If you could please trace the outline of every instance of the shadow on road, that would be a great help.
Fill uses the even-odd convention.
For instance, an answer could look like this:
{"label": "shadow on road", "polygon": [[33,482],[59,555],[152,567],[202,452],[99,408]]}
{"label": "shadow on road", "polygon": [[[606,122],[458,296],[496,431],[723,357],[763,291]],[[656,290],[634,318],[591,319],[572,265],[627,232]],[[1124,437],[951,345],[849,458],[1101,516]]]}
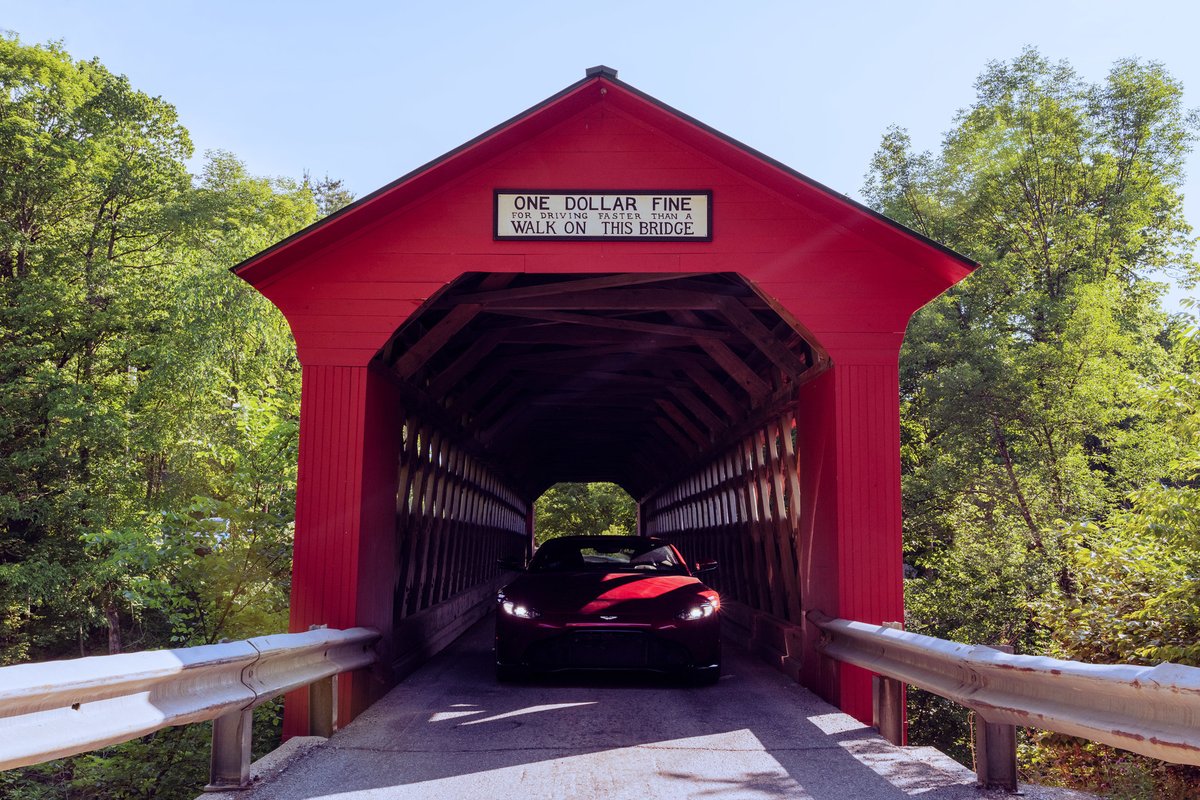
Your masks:
{"label": "shadow on road", "polygon": [[363,800],[370,798],[632,798],[808,798],[812,800],[890,800],[918,795],[924,800],[986,797],[973,786],[973,775],[933,751],[921,758],[887,743],[875,733],[731,645],[726,647],[726,669],[717,685],[698,689],[655,674],[574,673],[535,678],[518,684],[498,684],[493,675],[490,620],[484,620],[327,743],[313,750],[273,781],[240,796],[249,800],[320,798]]}

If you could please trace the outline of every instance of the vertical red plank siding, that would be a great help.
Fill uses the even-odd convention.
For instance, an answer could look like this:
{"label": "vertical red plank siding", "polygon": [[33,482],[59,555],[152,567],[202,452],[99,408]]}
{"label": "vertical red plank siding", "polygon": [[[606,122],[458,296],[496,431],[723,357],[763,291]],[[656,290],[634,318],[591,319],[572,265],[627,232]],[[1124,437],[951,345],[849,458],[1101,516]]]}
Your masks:
{"label": "vertical red plank siding", "polygon": [[[299,632],[320,624],[338,628],[368,625],[390,631],[390,587],[395,563],[393,525],[396,461],[400,441],[396,398],[390,397],[388,382],[363,367],[313,365],[303,367],[299,458],[290,629]],[[362,673],[342,677],[339,682],[339,709],[344,723],[366,706],[384,680]],[[307,702],[303,692],[296,692],[286,702],[284,734],[290,736],[306,732]]]}
{"label": "vertical red plank siding", "polygon": [[[836,388],[835,367],[799,388],[797,413],[797,450],[801,465],[799,472],[801,493],[800,514],[801,592],[806,610],[816,609],[835,616],[839,607],[841,575],[839,566],[845,555],[839,548],[839,503],[837,498],[838,436],[835,412]],[[837,703],[838,669],[835,663],[819,655],[815,646],[820,637],[819,630],[805,622],[805,645],[803,653],[803,683],[831,702]]]}
{"label": "vertical red plank siding", "polygon": [[357,591],[352,597],[354,625],[374,627],[385,635],[376,648],[380,660],[372,672],[359,674],[352,685],[354,691],[348,710],[354,717],[377,699],[391,686],[387,668],[392,662],[392,641],[394,593],[398,567],[396,532],[396,506],[399,475],[399,457],[403,444],[402,429],[404,421],[400,396],[389,377],[372,368],[367,370],[365,388],[360,493],[361,514],[356,557],[351,575],[342,590]]}
{"label": "vertical red plank siding", "polygon": [[[833,369],[836,385],[835,429],[837,433],[837,496],[839,569],[836,616],[875,623],[903,620],[903,570],[899,488],[900,482],[898,371],[895,362],[880,364],[840,364]],[[870,674],[854,667],[842,666],[837,705],[857,718],[869,722],[871,714]]]}

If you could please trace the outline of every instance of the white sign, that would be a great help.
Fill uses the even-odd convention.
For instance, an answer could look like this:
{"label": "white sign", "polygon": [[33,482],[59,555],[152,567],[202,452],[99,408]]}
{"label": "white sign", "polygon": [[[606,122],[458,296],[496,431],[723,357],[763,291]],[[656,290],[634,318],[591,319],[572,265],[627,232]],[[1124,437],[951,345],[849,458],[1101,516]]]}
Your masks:
{"label": "white sign", "polygon": [[496,190],[494,209],[494,235],[496,239],[547,240],[711,241],[711,191],[602,191],[534,190],[530,191]]}

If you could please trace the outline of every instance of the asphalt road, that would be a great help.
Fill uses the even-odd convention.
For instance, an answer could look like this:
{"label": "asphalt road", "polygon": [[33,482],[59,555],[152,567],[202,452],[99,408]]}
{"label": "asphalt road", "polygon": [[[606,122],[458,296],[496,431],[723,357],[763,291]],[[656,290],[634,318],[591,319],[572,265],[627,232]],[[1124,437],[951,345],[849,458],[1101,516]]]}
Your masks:
{"label": "asphalt road", "polygon": [[[574,677],[514,685],[498,685],[492,674],[489,618],[415,673],[351,725],[326,742],[293,741],[294,754],[284,769],[253,789],[229,795],[240,800],[370,799],[473,800],[477,798],[611,798],[657,800],[668,798],[854,800],[901,800],[918,794],[923,800],[974,800],[994,796],[974,788],[974,774],[931,748],[897,748],[764,664],[728,646],[724,674],[717,686],[696,688],[650,677]],[[1025,798],[1081,798],[1085,795],[1028,787]]]}

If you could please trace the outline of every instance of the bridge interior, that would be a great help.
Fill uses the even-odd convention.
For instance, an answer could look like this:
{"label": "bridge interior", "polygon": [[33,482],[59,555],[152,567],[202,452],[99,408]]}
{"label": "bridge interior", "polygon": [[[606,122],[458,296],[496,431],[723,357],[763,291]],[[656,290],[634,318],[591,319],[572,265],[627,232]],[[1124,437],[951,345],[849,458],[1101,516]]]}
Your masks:
{"label": "bridge interior", "polygon": [[619,484],[638,500],[640,532],[672,540],[692,560],[715,559],[723,566],[711,582],[725,597],[793,622],[800,622],[800,476],[795,414],[799,388],[825,368],[827,360],[790,320],[742,278],[732,274],[564,274],[470,273],[449,284],[396,331],[372,362],[400,401],[392,411],[402,419],[396,485],[396,574],[392,612],[397,672],[405,672],[479,617],[501,577],[496,560],[531,547],[531,504],[546,488],[559,481],[607,481]]}
{"label": "bridge interior", "polygon": [[756,418],[793,400],[795,387],[811,376],[817,363],[812,346],[742,279],[734,275],[609,274],[605,275],[540,275],[494,273],[465,275],[449,286],[393,336],[378,357],[392,376],[437,406],[437,411],[504,468],[509,485],[533,498],[557,481],[603,480],[620,484],[636,498],[645,498],[676,473],[687,471]]}

